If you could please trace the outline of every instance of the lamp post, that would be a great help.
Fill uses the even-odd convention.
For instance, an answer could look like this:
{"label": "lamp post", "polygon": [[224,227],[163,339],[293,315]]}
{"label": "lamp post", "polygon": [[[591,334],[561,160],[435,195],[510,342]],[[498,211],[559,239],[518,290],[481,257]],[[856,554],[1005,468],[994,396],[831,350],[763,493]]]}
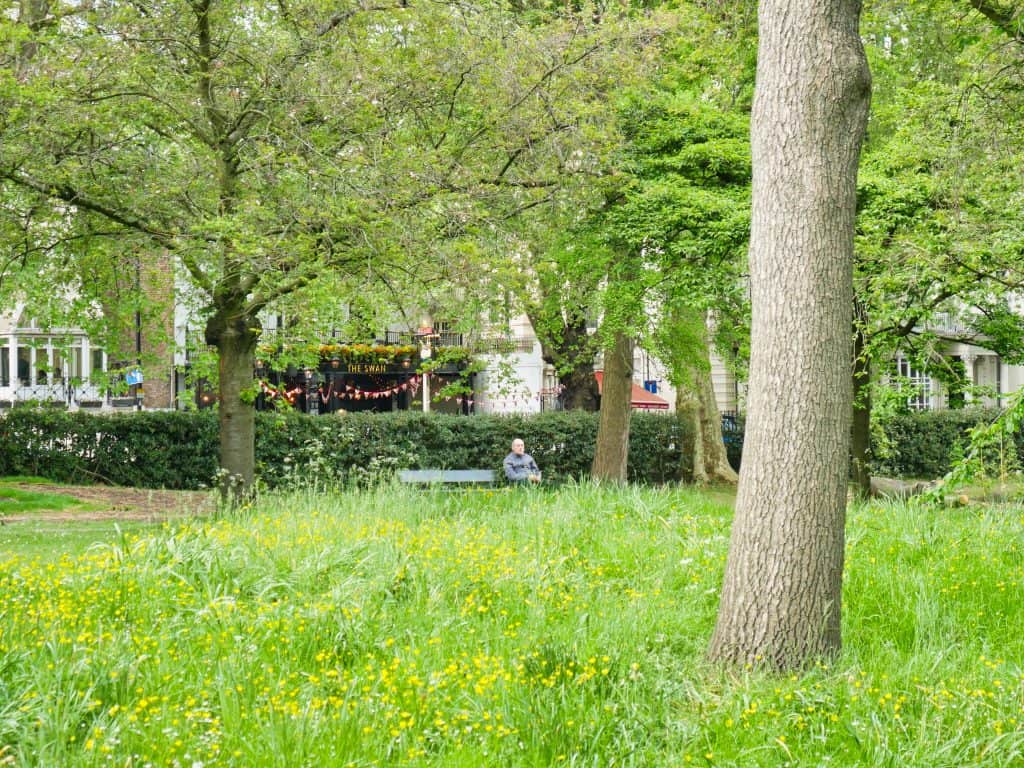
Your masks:
{"label": "lamp post", "polygon": [[[420,355],[421,359],[425,361],[431,359],[432,355],[432,339],[437,337],[432,327],[425,326],[420,328],[416,336],[421,342]],[[425,372],[423,376],[422,385],[422,409],[424,413],[430,413],[430,386],[429,373]]]}
{"label": "lamp post", "polygon": [[[424,372],[422,382],[422,409],[424,413],[430,413],[430,383],[429,372]],[[421,350],[421,359],[428,360],[431,358],[431,349],[428,340],[426,345]]]}

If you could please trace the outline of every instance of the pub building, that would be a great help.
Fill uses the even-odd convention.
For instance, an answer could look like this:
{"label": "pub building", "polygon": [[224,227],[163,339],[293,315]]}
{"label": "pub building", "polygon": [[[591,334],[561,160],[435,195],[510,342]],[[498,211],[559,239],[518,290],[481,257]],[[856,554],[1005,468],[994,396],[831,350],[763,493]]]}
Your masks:
{"label": "pub building", "polygon": [[256,410],[271,410],[281,406],[274,400],[285,399],[294,409],[311,414],[326,414],[360,412],[382,412],[424,409],[444,413],[469,415],[475,411],[475,395],[442,398],[437,402],[432,397],[445,386],[462,378],[476,391],[476,374],[461,375],[469,360],[444,364],[428,374],[418,372],[424,360],[418,346],[397,344],[325,344],[320,346],[320,361],[317,368],[273,370],[261,359],[257,360],[255,373],[261,389],[256,401]]}

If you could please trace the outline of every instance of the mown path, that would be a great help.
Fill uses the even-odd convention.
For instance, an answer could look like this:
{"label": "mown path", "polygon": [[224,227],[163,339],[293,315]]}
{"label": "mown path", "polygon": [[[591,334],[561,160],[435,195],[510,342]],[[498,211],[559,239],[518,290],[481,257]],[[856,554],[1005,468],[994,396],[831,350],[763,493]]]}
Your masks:
{"label": "mown path", "polygon": [[16,483],[13,487],[40,493],[54,493],[73,497],[89,505],[88,510],[50,510],[42,509],[26,514],[11,514],[3,517],[3,523],[8,524],[30,521],[64,521],[68,520],[85,521],[127,520],[140,521],[153,521],[168,518],[210,513],[215,505],[214,495],[208,491],[171,491],[102,486],[76,486],[29,483]]}

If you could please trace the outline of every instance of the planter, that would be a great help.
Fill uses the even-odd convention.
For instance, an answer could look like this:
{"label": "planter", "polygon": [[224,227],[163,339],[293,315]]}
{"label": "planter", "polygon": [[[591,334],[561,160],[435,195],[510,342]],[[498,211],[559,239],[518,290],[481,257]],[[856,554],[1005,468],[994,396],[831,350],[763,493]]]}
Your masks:
{"label": "planter", "polygon": [[79,409],[90,409],[94,410],[102,408],[103,404],[102,400],[83,400],[78,402]]}
{"label": "planter", "polygon": [[0,400],[0,410],[13,408],[13,402],[9,400]]}
{"label": "planter", "polygon": [[446,362],[433,369],[432,373],[440,375],[452,375],[457,374],[465,367],[465,363],[453,362]]}
{"label": "planter", "polygon": [[117,397],[111,399],[110,403],[113,408],[119,408],[123,409],[135,407],[137,402],[135,398],[127,397]]}

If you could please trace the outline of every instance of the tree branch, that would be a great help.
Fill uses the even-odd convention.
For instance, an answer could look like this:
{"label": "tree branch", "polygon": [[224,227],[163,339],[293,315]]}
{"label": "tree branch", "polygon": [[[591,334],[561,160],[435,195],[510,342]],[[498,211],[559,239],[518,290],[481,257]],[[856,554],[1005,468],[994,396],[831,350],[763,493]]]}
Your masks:
{"label": "tree branch", "polygon": [[18,185],[51,199],[57,199],[81,209],[97,214],[128,229],[147,236],[160,246],[178,253],[181,260],[198,286],[209,294],[213,294],[213,285],[208,276],[189,254],[180,252],[173,233],[162,231],[151,226],[135,214],[121,211],[99,201],[85,196],[68,184],[47,184],[21,173],[14,171],[2,171],[0,176]]}
{"label": "tree branch", "polygon": [[1019,6],[1015,3],[1004,4],[991,0],[968,0],[969,4],[1013,40],[1024,43],[1024,6]]}

